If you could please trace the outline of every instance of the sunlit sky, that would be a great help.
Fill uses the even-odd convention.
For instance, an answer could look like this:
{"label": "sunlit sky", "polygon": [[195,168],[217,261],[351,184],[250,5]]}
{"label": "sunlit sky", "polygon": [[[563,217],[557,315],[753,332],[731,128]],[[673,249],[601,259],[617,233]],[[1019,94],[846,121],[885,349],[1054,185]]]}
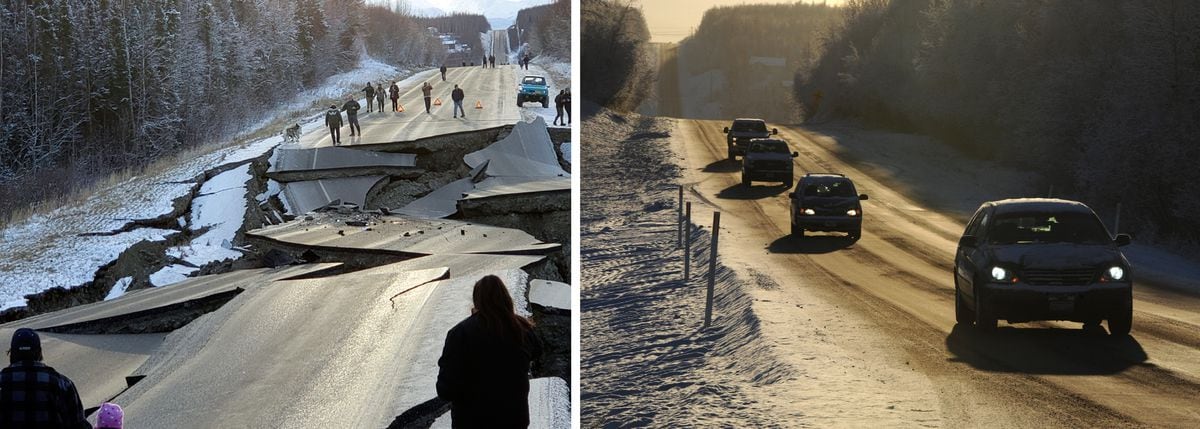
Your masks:
{"label": "sunlit sky", "polygon": [[[725,6],[747,4],[760,4],[795,3],[793,2],[771,1],[724,0],[638,0],[646,19],[651,35],[651,42],[676,42],[688,36],[700,22],[704,12],[715,6]],[[841,5],[848,0],[804,0],[803,3],[825,3],[831,5]]]}

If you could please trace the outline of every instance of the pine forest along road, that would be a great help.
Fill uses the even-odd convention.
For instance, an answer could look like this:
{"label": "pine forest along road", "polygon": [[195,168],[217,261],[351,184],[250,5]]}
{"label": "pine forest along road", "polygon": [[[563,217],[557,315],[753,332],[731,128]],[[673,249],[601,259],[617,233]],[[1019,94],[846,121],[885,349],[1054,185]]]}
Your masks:
{"label": "pine forest along road", "polygon": [[[515,65],[497,65],[497,68],[470,67],[450,67],[447,71],[446,81],[442,81],[438,70],[428,70],[396,83],[400,88],[399,103],[404,112],[391,112],[391,100],[385,95],[383,112],[368,112],[363,93],[359,92],[356,99],[362,106],[358,115],[362,136],[350,137],[348,122],[341,129],[341,146],[353,146],[414,141],[435,136],[488,129],[511,125],[521,120],[521,113],[516,104],[515,74],[519,73]],[[328,128],[323,128],[301,136],[300,143],[301,148],[311,148],[333,146]],[[455,118],[451,93],[456,84],[465,91],[464,107],[466,118]],[[431,103],[440,99],[441,105],[431,105],[430,113],[426,113],[421,88],[423,82],[428,82],[433,86]],[[347,100],[339,100],[337,104],[339,109]],[[383,89],[387,90],[391,82],[384,82]]]}
{"label": "pine forest along road", "polygon": [[[1011,325],[1002,323],[998,331],[988,336],[955,322],[952,265],[957,242],[965,227],[962,216],[932,209],[905,192],[909,190],[842,153],[835,140],[800,127],[778,126],[780,135],[800,156],[794,160],[796,178],[808,172],[845,173],[870,200],[865,201],[862,238],[857,243],[838,234],[811,234],[802,240],[790,239],[789,190],[778,184],[758,183],[748,188],[741,184],[740,161],[727,160],[724,129],[730,122],[679,119],[670,144],[682,158],[687,199],[693,202],[693,222],[708,227],[713,209],[721,210],[720,260],[742,273],[764,274],[783,287],[756,292],[754,309],[779,358],[799,367],[810,353],[803,343],[790,341],[800,330],[813,330],[811,317],[787,301],[815,295],[864,320],[868,332],[849,332],[848,337],[879,337],[884,346],[862,351],[876,373],[913,374],[926,382],[886,384],[889,395],[922,397],[927,418],[952,427],[975,426],[1029,427],[1042,426],[1119,427],[1147,425],[1158,427],[1200,427],[1200,298],[1155,276],[1153,284],[1135,269],[1133,332],[1129,337],[1112,338],[1102,329],[1082,330],[1080,323],[1040,322]],[[812,381],[802,378],[763,388],[766,405],[784,412],[812,413],[819,410],[792,410],[796,396],[811,395]]]}

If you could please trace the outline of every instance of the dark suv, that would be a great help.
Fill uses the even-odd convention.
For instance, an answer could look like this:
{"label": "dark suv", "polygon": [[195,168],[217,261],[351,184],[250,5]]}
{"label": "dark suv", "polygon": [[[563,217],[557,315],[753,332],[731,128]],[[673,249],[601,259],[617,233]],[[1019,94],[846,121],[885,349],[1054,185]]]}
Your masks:
{"label": "dark suv", "polygon": [[793,166],[792,159],[799,154],[795,152],[790,152],[786,141],[774,139],[758,139],[751,141],[746,149],[742,164],[742,185],[749,187],[754,180],[763,181],[779,181],[784,183],[788,189],[793,186]]}
{"label": "dark suv", "polygon": [[821,231],[844,232],[851,238],[856,240],[861,236],[862,214],[861,201],[869,199],[866,194],[857,194],[852,180],[840,174],[814,174],[810,173],[802,177],[793,192],[789,194],[791,201],[791,230],[794,237],[803,238],[805,231]]}
{"label": "dark suv", "polygon": [[968,224],[956,251],[954,273],[957,323],[972,323],[981,330],[995,329],[999,318],[1013,323],[1042,320],[1065,320],[1094,324],[1107,319],[1110,334],[1116,336],[1129,334],[1132,318],[1132,285],[1130,264],[1117,247],[1131,243],[1129,235],[1119,234],[1114,238],[1091,209],[1082,203],[1056,199],[1014,199],[983,203]]}
{"label": "dark suv", "polygon": [[734,159],[738,156],[743,154],[750,140],[758,138],[766,138],[778,134],[778,130],[773,128],[769,132],[764,121],[760,119],[740,118],[734,120],[732,126],[724,128],[724,132],[727,136],[727,155],[728,159]]}

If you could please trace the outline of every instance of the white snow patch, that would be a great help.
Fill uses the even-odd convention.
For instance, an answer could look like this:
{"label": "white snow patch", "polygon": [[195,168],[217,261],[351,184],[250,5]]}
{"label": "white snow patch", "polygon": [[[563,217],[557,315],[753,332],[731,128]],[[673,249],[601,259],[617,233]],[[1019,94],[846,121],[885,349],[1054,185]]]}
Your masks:
{"label": "white snow patch", "polygon": [[185,280],[190,274],[199,269],[180,265],[169,265],[150,275],[149,279],[152,284],[156,286],[165,286]]}
{"label": "white snow patch", "polygon": [[[219,174],[208,181],[202,187],[198,197],[193,200],[190,222],[192,230],[196,231],[207,228],[206,232],[192,240],[188,245],[172,247],[166,251],[167,255],[179,258],[197,266],[202,266],[211,262],[239,258],[242,253],[232,249],[230,244],[241,227],[246,213],[245,187],[247,181],[251,180],[250,163]],[[155,281],[155,285],[162,286],[169,284]]]}
{"label": "white snow patch", "polygon": [[560,144],[560,150],[564,159],[569,163],[573,163],[572,160],[572,146],[570,141]]}
{"label": "white snow patch", "polygon": [[124,295],[133,280],[133,277],[123,277],[115,282],[111,290],[104,299],[105,301],[118,298]]}

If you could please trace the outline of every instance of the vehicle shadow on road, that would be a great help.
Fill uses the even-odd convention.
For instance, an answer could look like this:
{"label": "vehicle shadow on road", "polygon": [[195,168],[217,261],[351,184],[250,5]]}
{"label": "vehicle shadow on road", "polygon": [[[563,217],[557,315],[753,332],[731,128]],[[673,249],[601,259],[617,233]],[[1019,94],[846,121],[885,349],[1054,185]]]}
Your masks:
{"label": "vehicle shadow on road", "polygon": [[704,167],[703,172],[710,173],[729,173],[741,171],[741,163],[734,159],[723,159],[711,163]]}
{"label": "vehicle shadow on road", "polygon": [[721,199],[747,200],[760,199],[778,195],[790,189],[783,184],[771,186],[746,186],[738,184],[729,187],[719,192],[716,196]]}
{"label": "vehicle shadow on road", "polygon": [[1131,367],[1145,364],[1148,356],[1138,341],[1131,336],[1110,337],[1102,327],[1094,326],[1083,329],[1063,329],[1021,325],[1017,326],[1004,326],[991,333],[980,332],[968,324],[956,324],[946,339],[946,345],[953,361],[966,363],[977,369],[986,371],[1033,374],[1074,375],[1102,375],[1119,373]]}
{"label": "vehicle shadow on road", "polygon": [[783,254],[824,254],[848,248],[855,243],[854,239],[845,236],[837,235],[807,236],[803,238],[796,238],[790,235],[786,235],[777,239],[766,248],[770,253]]}

